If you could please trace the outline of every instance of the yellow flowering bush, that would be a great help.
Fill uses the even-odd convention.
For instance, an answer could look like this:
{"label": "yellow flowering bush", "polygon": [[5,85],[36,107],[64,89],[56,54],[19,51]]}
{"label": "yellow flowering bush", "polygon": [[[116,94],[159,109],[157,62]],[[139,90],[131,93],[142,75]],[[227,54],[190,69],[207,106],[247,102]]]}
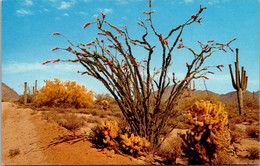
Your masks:
{"label": "yellow flowering bush", "polygon": [[55,77],[54,81],[50,81],[50,80],[45,81],[45,86],[41,88],[35,97],[35,103],[39,106],[60,107],[67,107],[84,108],[89,106],[92,105],[94,96],[92,91],[88,91],[85,87],[84,85],[79,85],[74,81],[66,81],[64,82],[56,78]]}

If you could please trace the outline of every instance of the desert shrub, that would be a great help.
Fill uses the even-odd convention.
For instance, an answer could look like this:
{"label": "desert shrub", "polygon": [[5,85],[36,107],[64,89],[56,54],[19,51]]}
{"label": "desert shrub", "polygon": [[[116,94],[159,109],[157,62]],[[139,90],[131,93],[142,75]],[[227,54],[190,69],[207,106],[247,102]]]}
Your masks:
{"label": "desert shrub", "polygon": [[132,134],[125,133],[121,135],[120,136],[120,145],[123,151],[124,152],[133,156],[136,157],[144,155],[147,150],[149,150],[150,144],[144,137],[136,136],[132,133]]}
{"label": "desert shrub", "polygon": [[243,130],[237,127],[233,124],[232,124],[228,127],[230,128],[231,142],[234,143],[232,142],[238,143],[240,139],[241,139],[244,133]]}
{"label": "desert shrub", "polygon": [[252,160],[259,159],[259,147],[251,147],[246,150],[249,152],[248,158]]}
{"label": "desert shrub", "polygon": [[214,104],[210,103],[209,101],[205,101],[201,100],[201,101],[195,103],[190,109],[190,122],[192,125],[192,129],[185,134],[181,135],[183,142],[182,148],[186,158],[187,156],[190,164],[214,164],[215,160],[219,154],[229,150],[227,148],[231,146],[231,140],[230,133],[228,127],[228,119],[227,113],[224,109],[222,103]]}
{"label": "desert shrub", "polygon": [[177,108],[176,109],[184,111],[188,110],[196,101],[205,100],[209,101],[214,104],[218,103],[219,101],[220,103],[220,100],[218,96],[213,93],[202,92],[200,93],[191,95],[190,97],[183,98],[178,104]]}
{"label": "desert shrub", "polygon": [[68,113],[64,115],[59,115],[59,117],[57,121],[58,124],[67,129],[74,132],[75,134],[75,130],[76,130],[81,127],[84,126],[86,119],[82,118],[84,117],[79,117],[74,114],[68,114]]}
{"label": "desert shrub", "polygon": [[246,132],[249,137],[254,138],[259,138],[259,126],[250,126],[246,128]]}
{"label": "desert shrub", "polygon": [[102,149],[106,148],[110,150],[118,150],[119,143],[119,136],[120,132],[121,132],[117,122],[113,121],[109,121],[105,122],[92,128],[89,136],[89,140],[97,147]]}
{"label": "desert shrub", "polygon": [[183,153],[181,148],[182,142],[181,138],[179,137],[173,137],[175,138],[170,138],[160,147],[158,151],[158,155],[162,157],[164,161],[164,164],[169,165],[176,164],[176,159],[181,157],[182,153]]}
{"label": "desert shrub", "polygon": [[14,149],[10,149],[9,152],[9,157],[13,157],[19,154],[20,154],[20,149],[18,148]]}
{"label": "desert shrub", "polygon": [[93,92],[86,89],[85,86],[78,85],[75,81],[65,81],[65,82],[58,80],[60,79],[55,78],[54,81],[45,81],[45,86],[41,88],[35,97],[35,105],[39,106],[60,107],[67,107],[84,108],[89,106],[92,105],[93,101]]}
{"label": "desert shrub", "polygon": [[224,152],[221,153],[220,152],[217,158],[216,157],[214,164],[217,165],[234,165],[236,161],[234,157],[234,155],[233,157],[230,153]]}
{"label": "desert shrub", "polygon": [[106,94],[102,93],[103,94],[95,94],[95,103],[98,104],[102,101],[105,100],[109,102],[110,103],[116,103],[115,99],[107,93]]}

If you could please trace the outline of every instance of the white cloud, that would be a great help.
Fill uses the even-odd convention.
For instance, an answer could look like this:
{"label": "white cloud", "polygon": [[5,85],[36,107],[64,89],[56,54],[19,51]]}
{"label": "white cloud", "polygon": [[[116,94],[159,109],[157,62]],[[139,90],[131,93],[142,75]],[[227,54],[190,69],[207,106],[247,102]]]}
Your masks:
{"label": "white cloud", "polygon": [[184,0],[185,3],[189,3],[193,2],[193,0]]}
{"label": "white cloud", "polygon": [[114,9],[111,9],[105,8],[103,12],[105,13],[103,14],[112,14],[113,10]]}
{"label": "white cloud", "polygon": [[70,63],[59,63],[42,65],[41,63],[22,63],[14,62],[16,63],[8,64],[9,65],[2,64],[2,72],[6,74],[9,73],[7,74],[21,73],[33,71],[39,71],[50,72],[54,71],[56,72],[62,70],[60,71],[64,71],[69,72],[70,71],[74,72],[78,70],[79,69],[79,65]]}
{"label": "white cloud", "polygon": [[62,10],[63,9],[67,9],[73,6],[75,2],[75,0],[73,0],[69,2],[62,1],[60,7],[59,7],[56,9]]}
{"label": "white cloud", "polygon": [[26,6],[30,6],[34,4],[33,3],[32,0],[25,0],[25,4]]}
{"label": "white cloud", "polygon": [[32,15],[33,14],[30,10],[20,9],[21,10],[16,10],[16,14],[19,16]]}
{"label": "white cloud", "polygon": [[69,14],[68,13],[64,13],[63,16],[69,16]]}
{"label": "white cloud", "polygon": [[85,16],[89,14],[83,11],[80,11],[79,14]]}

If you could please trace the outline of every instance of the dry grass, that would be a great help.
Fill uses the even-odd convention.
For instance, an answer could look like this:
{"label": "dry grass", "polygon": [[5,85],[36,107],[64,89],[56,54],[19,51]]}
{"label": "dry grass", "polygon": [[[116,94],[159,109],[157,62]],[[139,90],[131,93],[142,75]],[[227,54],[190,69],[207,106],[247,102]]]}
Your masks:
{"label": "dry grass", "polygon": [[18,148],[14,149],[10,149],[9,152],[9,157],[11,157],[11,158],[19,154],[20,154],[20,149]]}
{"label": "dry grass", "polygon": [[57,123],[63,127],[71,131],[74,131],[79,128],[83,126],[84,126],[86,119],[83,117],[79,117],[74,114],[67,114],[69,113],[63,115],[59,115],[59,119],[58,119]]}
{"label": "dry grass", "polygon": [[229,153],[225,152],[221,152],[221,154],[220,152],[214,162],[215,165],[234,165],[235,163],[235,159],[233,155],[232,157]]}
{"label": "dry grass", "polygon": [[259,147],[251,147],[246,150],[249,152],[248,158],[252,160],[260,159],[259,158]]}
{"label": "dry grass", "polygon": [[164,160],[164,164],[169,165],[175,164],[177,158],[181,157],[182,153],[181,144],[182,146],[182,141],[180,137],[176,137],[178,138],[170,138],[160,147],[158,151],[158,155],[162,157]]}
{"label": "dry grass", "polygon": [[249,137],[254,138],[259,138],[259,126],[250,126],[246,128],[246,132]]}
{"label": "dry grass", "polygon": [[235,126],[237,125],[233,124],[230,124],[229,129],[230,127],[231,141],[237,143],[238,143],[243,136],[245,134],[243,130]]}

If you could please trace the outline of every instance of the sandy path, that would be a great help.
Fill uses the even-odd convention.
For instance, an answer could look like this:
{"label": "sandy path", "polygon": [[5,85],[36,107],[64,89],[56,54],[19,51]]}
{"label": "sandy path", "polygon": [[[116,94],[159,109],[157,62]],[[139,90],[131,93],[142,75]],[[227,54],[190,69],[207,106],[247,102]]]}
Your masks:
{"label": "sandy path", "polygon": [[[33,149],[37,148],[37,142],[39,141],[37,137],[37,133],[33,124],[30,119],[32,110],[30,109],[21,109],[15,108],[13,104],[8,102],[2,102],[2,164],[15,165],[21,164],[26,165],[30,164],[34,165],[43,164],[48,164],[42,152],[40,151],[25,153]],[[12,157],[8,157],[10,149],[14,149],[19,148],[20,154],[11,158]]]}
{"label": "sandy path", "polygon": [[[144,162],[136,159],[115,154],[110,155],[92,147],[91,143],[87,141],[81,141],[74,144],[62,143],[44,150],[39,148],[48,146],[52,140],[60,136],[71,134],[67,130],[53,123],[49,123],[42,119],[41,113],[31,114],[34,110],[28,109],[16,108],[14,104],[7,102],[3,102],[2,105],[2,164],[7,165],[131,165],[144,164]],[[9,155],[9,149],[15,149],[20,148],[20,154],[11,158]]]}

